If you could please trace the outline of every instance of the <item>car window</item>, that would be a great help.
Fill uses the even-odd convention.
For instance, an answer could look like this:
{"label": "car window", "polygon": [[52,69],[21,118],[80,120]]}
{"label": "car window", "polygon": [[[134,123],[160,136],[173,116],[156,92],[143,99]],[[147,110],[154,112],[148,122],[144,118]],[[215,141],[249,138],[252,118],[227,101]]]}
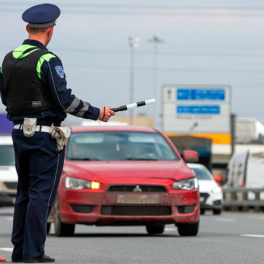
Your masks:
{"label": "car window", "polygon": [[128,132],[118,132],[97,132],[77,133],[73,133],[70,138],[67,149],[67,154],[66,158],[72,160],[179,160],[179,159],[165,139],[158,133]]}
{"label": "car window", "polygon": [[198,180],[212,180],[212,178],[209,171],[207,169],[203,168],[192,168],[194,171]]}
{"label": "car window", "polygon": [[15,165],[15,161],[14,150],[13,145],[0,145],[0,166],[13,166]]}

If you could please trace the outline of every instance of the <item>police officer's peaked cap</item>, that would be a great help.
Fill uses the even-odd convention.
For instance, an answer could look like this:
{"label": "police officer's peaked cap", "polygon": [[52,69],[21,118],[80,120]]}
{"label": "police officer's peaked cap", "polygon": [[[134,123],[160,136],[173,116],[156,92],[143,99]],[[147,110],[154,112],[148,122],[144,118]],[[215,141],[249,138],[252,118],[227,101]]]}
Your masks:
{"label": "police officer's peaked cap", "polygon": [[41,4],[32,7],[28,9],[23,13],[22,18],[25,22],[28,22],[30,27],[35,28],[46,28],[54,26],[56,24],[56,20],[59,16],[61,12],[59,8],[55,5],[51,4]]}

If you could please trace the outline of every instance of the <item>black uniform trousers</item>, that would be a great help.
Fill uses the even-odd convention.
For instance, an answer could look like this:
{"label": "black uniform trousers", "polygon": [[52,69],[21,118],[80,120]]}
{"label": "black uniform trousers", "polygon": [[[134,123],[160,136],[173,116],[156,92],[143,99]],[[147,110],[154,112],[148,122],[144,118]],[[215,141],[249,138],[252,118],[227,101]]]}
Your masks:
{"label": "black uniform trousers", "polygon": [[52,207],[56,194],[62,171],[64,159],[64,150],[58,153],[56,140],[52,138],[49,133],[41,132],[37,132],[31,137],[25,137],[22,130],[13,129],[12,135],[15,153],[16,167],[18,178],[17,198],[16,199],[13,225],[12,242],[14,247],[12,259],[16,259],[33,260],[42,258],[44,252],[44,248],[46,237],[46,233],[47,219]]}

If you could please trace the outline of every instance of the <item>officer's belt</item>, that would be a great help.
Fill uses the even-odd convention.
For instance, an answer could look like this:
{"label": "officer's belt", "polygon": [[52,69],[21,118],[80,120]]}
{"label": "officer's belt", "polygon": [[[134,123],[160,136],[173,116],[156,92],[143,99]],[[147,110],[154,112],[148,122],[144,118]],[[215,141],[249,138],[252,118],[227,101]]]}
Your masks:
{"label": "officer's belt", "polygon": [[[50,133],[50,131],[51,127],[47,126],[37,125],[35,129],[36,132],[43,132]],[[23,124],[17,124],[16,126],[15,124],[13,128],[16,129],[23,130]]]}

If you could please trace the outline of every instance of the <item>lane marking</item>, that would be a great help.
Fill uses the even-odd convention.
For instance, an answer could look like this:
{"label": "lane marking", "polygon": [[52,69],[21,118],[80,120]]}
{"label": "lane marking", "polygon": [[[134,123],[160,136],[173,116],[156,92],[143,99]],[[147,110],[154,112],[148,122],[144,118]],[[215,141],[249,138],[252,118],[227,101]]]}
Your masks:
{"label": "lane marking", "polygon": [[260,238],[264,238],[264,235],[250,234],[241,234],[241,236],[245,237],[249,237]]}
{"label": "lane marking", "polygon": [[13,248],[0,248],[0,250],[5,251],[12,252],[13,250]]}
{"label": "lane marking", "polygon": [[237,220],[230,218],[215,218],[215,221],[230,222],[234,222]]}
{"label": "lane marking", "polygon": [[259,220],[264,220],[264,217],[260,216],[250,216],[246,218],[250,219]]}

